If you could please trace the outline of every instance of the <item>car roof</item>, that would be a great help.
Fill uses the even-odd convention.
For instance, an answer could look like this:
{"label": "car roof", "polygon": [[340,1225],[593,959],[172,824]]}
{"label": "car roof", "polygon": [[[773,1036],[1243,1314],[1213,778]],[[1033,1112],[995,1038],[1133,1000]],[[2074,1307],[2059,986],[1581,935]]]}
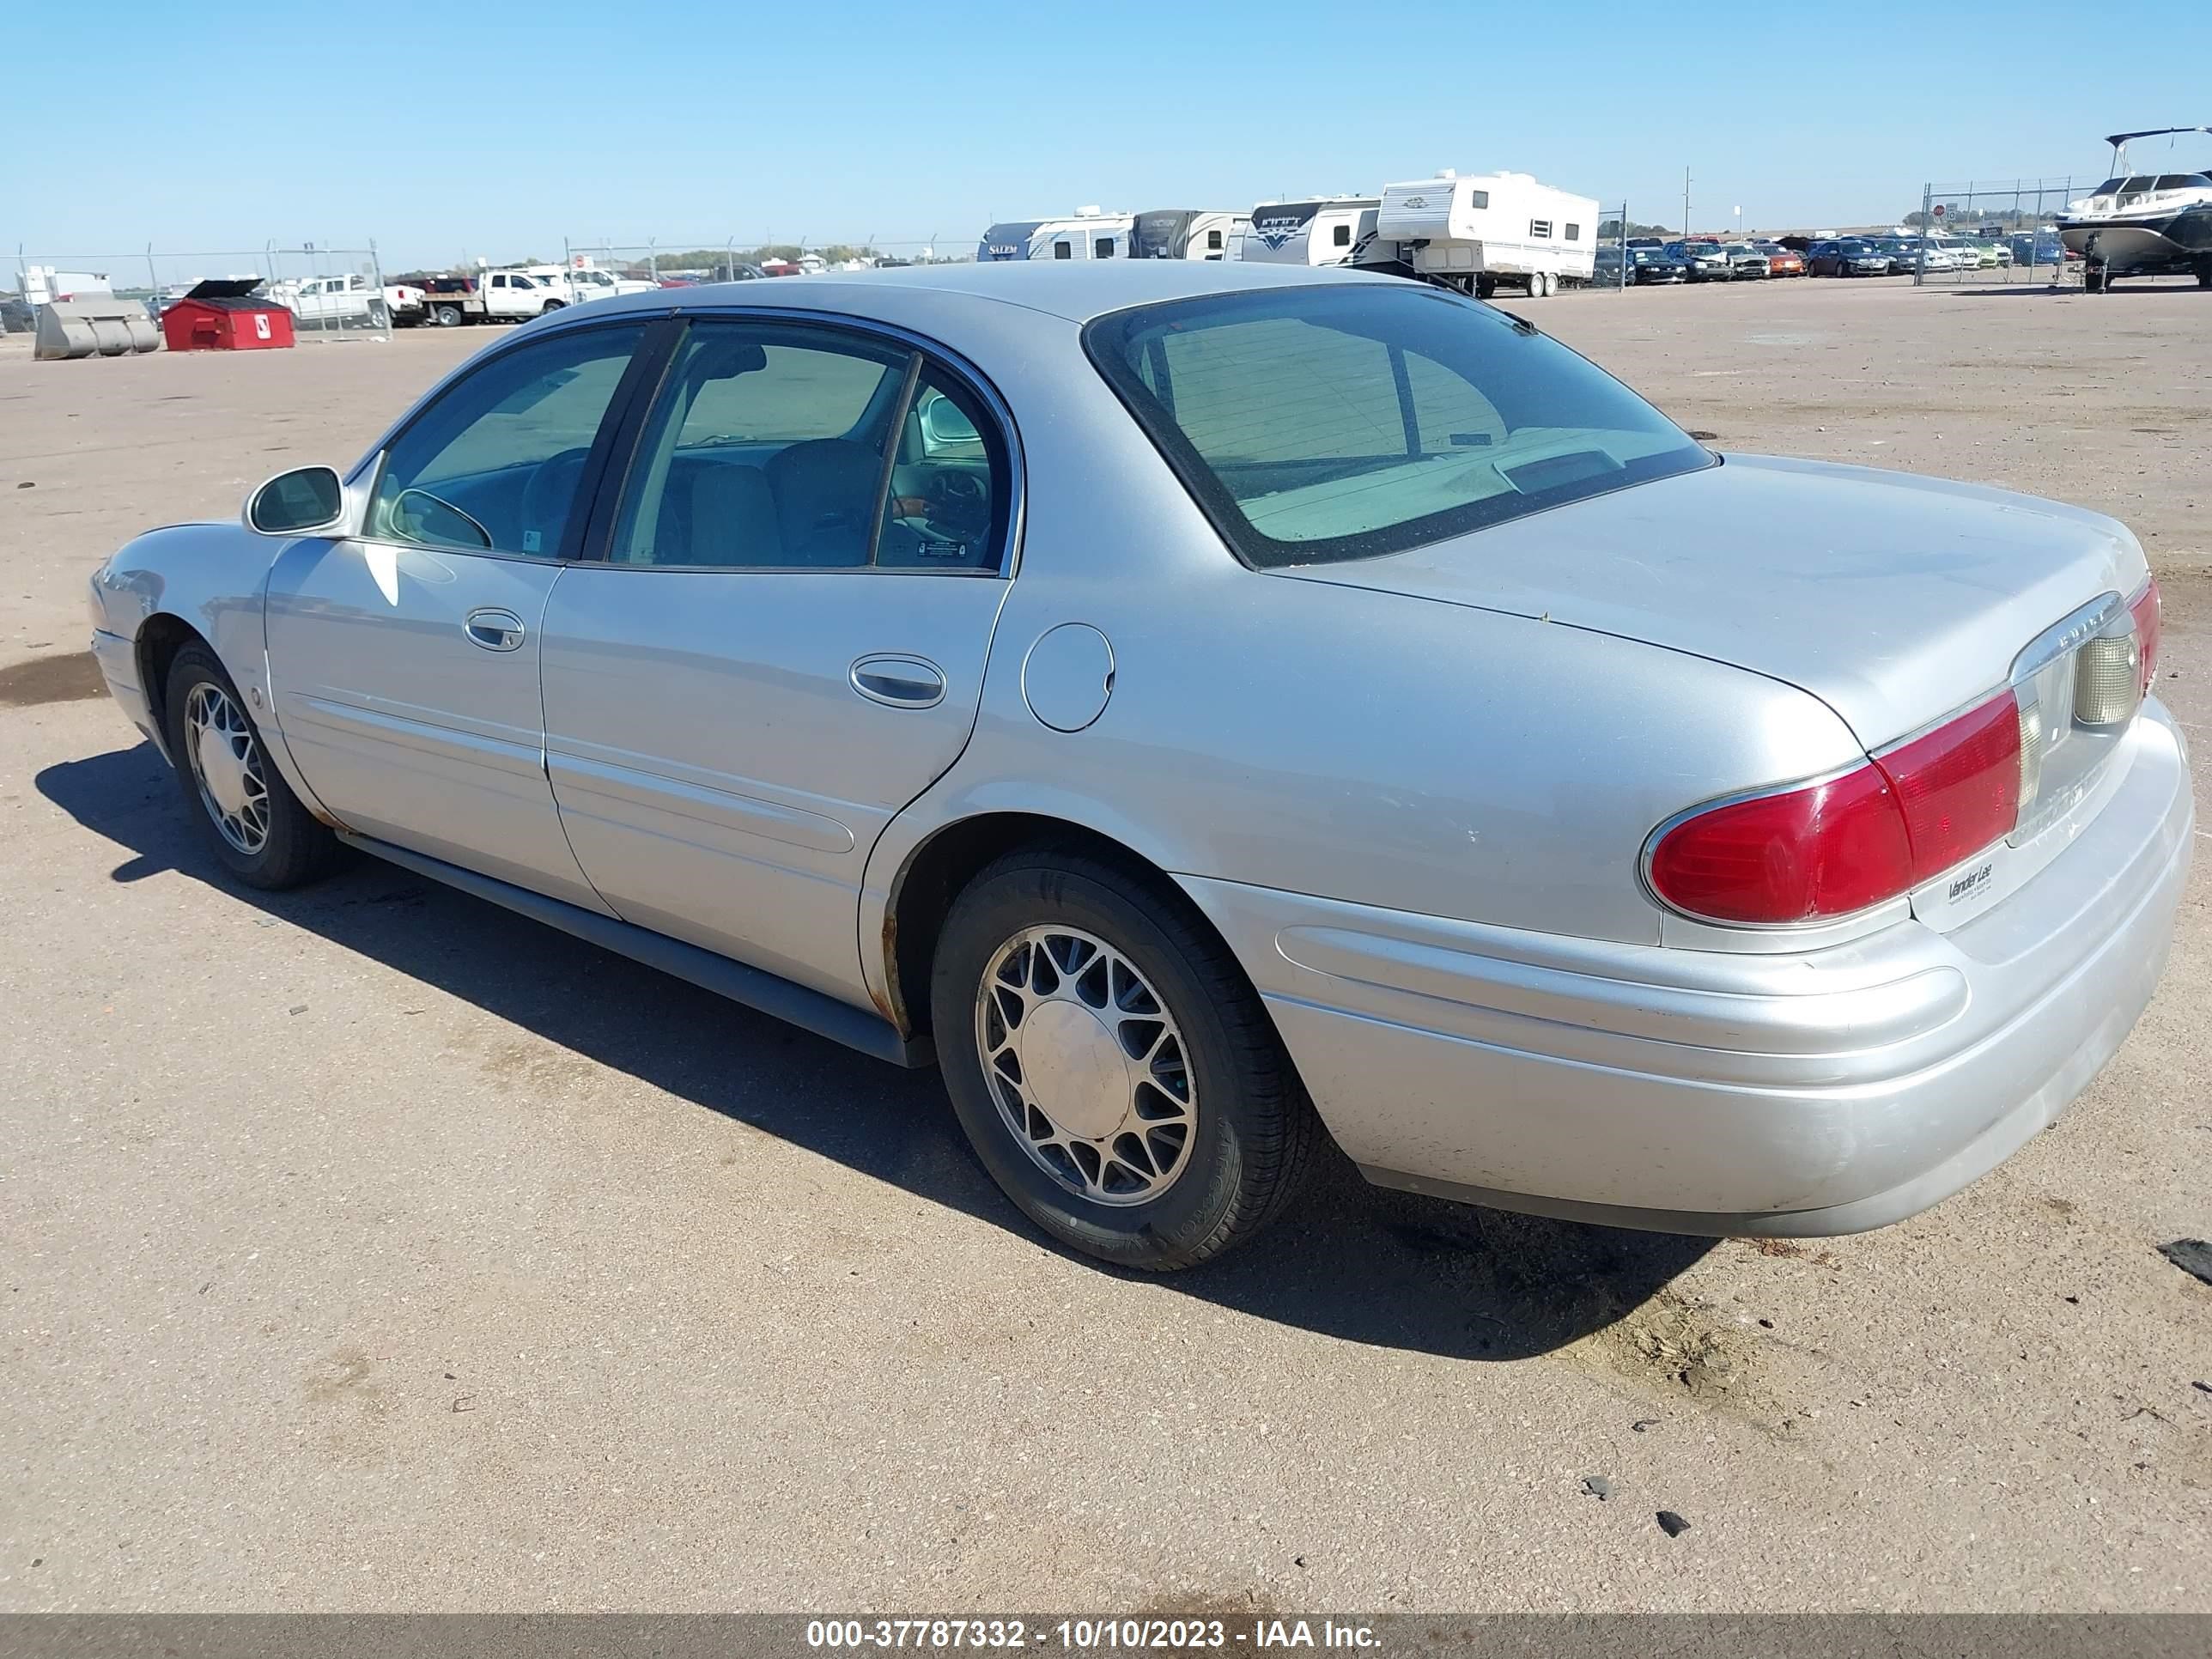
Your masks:
{"label": "car roof", "polygon": [[1015,306],[1081,323],[1110,312],[1152,302],[1241,291],[1343,283],[1401,284],[1405,278],[1350,270],[1227,261],[1115,259],[976,262],[699,285],[690,289],[593,301],[590,313],[601,319],[621,310],[663,310],[673,303],[683,310],[758,306],[814,309],[868,316],[874,295],[890,299],[896,289],[973,301],[979,306]]}

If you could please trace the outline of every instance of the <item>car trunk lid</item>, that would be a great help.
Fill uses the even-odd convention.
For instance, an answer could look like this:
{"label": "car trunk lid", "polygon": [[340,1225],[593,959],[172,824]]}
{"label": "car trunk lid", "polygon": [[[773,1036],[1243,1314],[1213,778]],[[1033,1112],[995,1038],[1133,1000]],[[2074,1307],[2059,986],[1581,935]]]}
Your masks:
{"label": "car trunk lid", "polygon": [[2130,536],[2103,515],[2007,492],[1879,470],[1731,454],[1722,465],[1601,495],[1407,552],[1378,558],[1287,568],[1287,575],[1492,610],[1611,634],[1743,667],[1808,691],[1836,710],[1869,750],[1897,740],[2005,684],[2019,653],[2053,625],[2103,594],[2130,594],[2145,580],[2144,559]]}

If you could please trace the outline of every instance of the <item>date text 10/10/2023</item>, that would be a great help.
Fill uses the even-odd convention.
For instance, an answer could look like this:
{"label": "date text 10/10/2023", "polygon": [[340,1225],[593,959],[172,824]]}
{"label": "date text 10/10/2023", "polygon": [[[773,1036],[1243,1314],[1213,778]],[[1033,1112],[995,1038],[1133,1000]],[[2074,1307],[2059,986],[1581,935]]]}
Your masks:
{"label": "date text 10/10/2023", "polygon": [[927,1618],[810,1620],[806,1628],[807,1646],[817,1650],[1013,1650],[1034,1647],[1072,1652],[1321,1649],[1370,1650],[1380,1645],[1377,1634],[1364,1624],[1296,1618],[1253,1620],[1248,1624],[1214,1619],[1122,1618],[1049,1620]]}

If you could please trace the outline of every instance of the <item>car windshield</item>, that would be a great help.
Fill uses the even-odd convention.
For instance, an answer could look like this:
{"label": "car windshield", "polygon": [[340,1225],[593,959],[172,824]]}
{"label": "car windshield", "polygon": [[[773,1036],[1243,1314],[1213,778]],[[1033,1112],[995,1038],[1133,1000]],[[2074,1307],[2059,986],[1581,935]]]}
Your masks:
{"label": "car windshield", "polygon": [[1378,556],[1468,532],[1578,499],[1718,464],[1717,459],[1643,400],[1578,355],[1505,314],[1457,296],[1398,282],[1346,283],[1255,291],[1141,307],[1095,319],[1083,335],[1090,356],[1231,546],[1253,566],[1269,567]]}

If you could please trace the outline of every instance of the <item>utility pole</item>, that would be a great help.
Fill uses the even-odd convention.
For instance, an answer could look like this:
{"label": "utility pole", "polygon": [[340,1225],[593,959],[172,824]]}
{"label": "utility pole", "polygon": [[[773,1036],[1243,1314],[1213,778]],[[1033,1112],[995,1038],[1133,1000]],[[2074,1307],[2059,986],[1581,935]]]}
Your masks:
{"label": "utility pole", "polygon": [[1691,233],[1690,214],[1691,210],[1691,186],[1692,178],[1690,167],[1686,166],[1685,172],[1683,203],[1684,236],[1686,240]]}

